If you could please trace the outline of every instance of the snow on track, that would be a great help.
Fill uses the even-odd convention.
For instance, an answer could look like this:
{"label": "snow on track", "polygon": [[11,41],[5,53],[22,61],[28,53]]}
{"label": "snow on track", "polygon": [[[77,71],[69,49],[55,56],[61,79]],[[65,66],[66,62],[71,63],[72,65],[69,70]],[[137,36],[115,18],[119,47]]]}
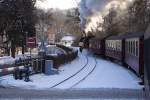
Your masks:
{"label": "snow on track", "polygon": [[94,59],[92,57],[88,57],[88,63],[83,70],[79,71],[81,72],[79,73],[70,79],[61,84],[54,88],[66,89],[74,87],[74,85],[78,84],[78,83],[84,79],[95,67],[95,63],[96,63]]}
{"label": "snow on track", "polygon": [[67,78],[52,86],[51,88],[54,88],[63,83],[67,81],[72,78],[79,73],[87,66],[88,62],[88,57],[86,57],[87,61],[85,65],[82,65],[84,66],[80,69],[78,71]]}

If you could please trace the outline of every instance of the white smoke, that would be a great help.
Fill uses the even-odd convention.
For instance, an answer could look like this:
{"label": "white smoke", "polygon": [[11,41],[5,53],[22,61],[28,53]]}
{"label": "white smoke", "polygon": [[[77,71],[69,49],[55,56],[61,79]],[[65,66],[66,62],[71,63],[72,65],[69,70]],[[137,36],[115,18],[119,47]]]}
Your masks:
{"label": "white smoke", "polygon": [[[99,13],[97,13],[103,9],[106,3],[106,0],[82,0],[80,4],[80,10],[79,8],[80,12],[81,26],[82,30],[84,30],[86,32],[93,30],[95,30],[97,25],[96,25],[98,22],[99,17],[101,19],[98,15],[102,15]],[[93,23],[89,24],[91,21],[95,21]],[[95,19],[97,20],[94,20]],[[90,28],[87,28],[88,27]]]}
{"label": "white smoke", "polygon": [[98,30],[100,31],[102,30],[102,26],[101,25],[103,22],[103,16],[107,15],[108,14],[110,9],[113,8],[117,10],[117,9],[124,10],[128,7],[128,5],[132,3],[135,0],[82,0],[80,4],[80,10],[79,8],[80,13],[81,25],[82,31],[83,29],[86,33],[90,31],[94,31]]}

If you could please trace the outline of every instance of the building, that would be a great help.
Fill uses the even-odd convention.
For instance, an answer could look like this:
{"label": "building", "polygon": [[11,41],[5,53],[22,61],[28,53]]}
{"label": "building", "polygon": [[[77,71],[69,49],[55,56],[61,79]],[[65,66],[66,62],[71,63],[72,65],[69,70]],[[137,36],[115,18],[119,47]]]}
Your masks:
{"label": "building", "polygon": [[48,42],[51,43],[55,43],[56,35],[56,30],[54,26],[50,26],[48,29],[47,33],[48,37]]}
{"label": "building", "polygon": [[71,46],[73,43],[75,39],[75,37],[71,35],[68,35],[64,36],[61,40],[61,44],[65,45],[66,46]]}

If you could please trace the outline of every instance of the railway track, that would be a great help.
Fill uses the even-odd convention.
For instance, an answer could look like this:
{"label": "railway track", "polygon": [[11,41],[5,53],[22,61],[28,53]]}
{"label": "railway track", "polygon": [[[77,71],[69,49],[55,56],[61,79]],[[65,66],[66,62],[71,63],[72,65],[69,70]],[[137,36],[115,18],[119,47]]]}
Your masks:
{"label": "railway track", "polygon": [[89,76],[90,76],[95,69],[97,64],[96,58],[94,58],[95,62],[95,64],[92,70],[84,77],[79,81],[75,83],[75,84],[70,87],[70,89],[76,86],[82,82]]}
{"label": "railway track", "polygon": [[[85,65],[77,72],[71,76],[64,80],[58,83],[51,87],[51,88],[55,88],[60,86],[70,81],[71,81],[71,85],[72,83],[71,87],[70,85],[68,89],[70,89],[76,86],[86,79],[89,75],[91,75],[94,70],[95,70],[97,63],[96,58],[94,58],[93,62],[94,60],[94,65],[91,66],[89,63],[89,58],[86,56],[87,61]],[[84,72],[87,74],[85,76],[84,74],[83,76],[79,81],[78,78],[77,76],[80,75],[80,74],[83,75],[81,73],[85,73]],[[78,82],[74,82],[73,85],[71,80],[74,80]],[[89,73],[86,72],[84,71],[88,70],[89,70],[89,69],[91,70],[89,71],[87,72]],[[90,68],[91,68],[93,69],[90,69]],[[75,80],[76,78],[77,80]]]}
{"label": "railway track", "polygon": [[63,83],[72,78],[79,73],[87,66],[89,61],[88,62],[88,57],[86,55],[86,64],[79,70],[75,73],[69,77],[56,84],[51,87],[52,88],[54,88]]}

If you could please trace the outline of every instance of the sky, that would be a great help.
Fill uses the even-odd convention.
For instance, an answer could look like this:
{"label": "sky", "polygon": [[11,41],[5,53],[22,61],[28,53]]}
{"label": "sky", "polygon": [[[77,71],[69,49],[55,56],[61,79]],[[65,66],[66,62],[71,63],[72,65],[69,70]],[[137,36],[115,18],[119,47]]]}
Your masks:
{"label": "sky", "polygon": [[39,0],[36,2],[36,7],[44,9],[54,8],[58,8],[62,10],[73,8],[78,6],[78,2],[79,4],[80,0],[44,0],[46,1],[43,0],[43,2]]}

